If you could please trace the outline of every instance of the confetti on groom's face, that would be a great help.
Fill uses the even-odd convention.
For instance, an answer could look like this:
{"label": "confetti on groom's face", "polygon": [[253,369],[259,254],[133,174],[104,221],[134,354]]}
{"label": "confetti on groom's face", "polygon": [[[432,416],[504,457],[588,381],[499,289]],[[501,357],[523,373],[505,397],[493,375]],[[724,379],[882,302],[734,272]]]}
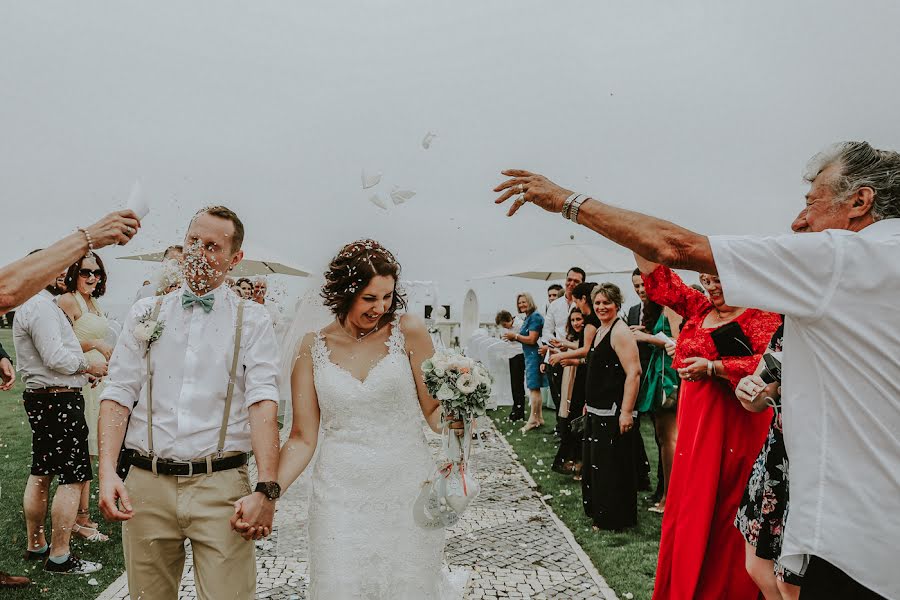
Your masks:
{"label": "confetti on groom's face", "polygon": [[199,214],[192,222],[186,235],[185,244],[184,275],[196,291],[213,289],[222,283],[238,252],[232,249],[234,226],[229,220],[207,214]]}

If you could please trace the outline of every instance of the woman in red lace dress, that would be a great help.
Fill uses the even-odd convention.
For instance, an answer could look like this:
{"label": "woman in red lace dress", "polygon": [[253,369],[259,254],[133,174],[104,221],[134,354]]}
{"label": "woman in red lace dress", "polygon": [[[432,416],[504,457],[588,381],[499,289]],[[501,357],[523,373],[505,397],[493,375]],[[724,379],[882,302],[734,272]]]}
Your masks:
{"label": "woman in red lace dress", "polygon": [[[767,435],[771,413],[748,413],[734,397],[734,387],[744,376],[753,373],[773,334],[781,323],[777,314],[725,305],[717,276],[700,276],[709,297],[687,285],[669,268],[638,258],[649,299],[672,309],[684,318],[673,363],[682,380],[677,417],[678,436],[663,522],[654,595],[658,600],[726,599],[731,600],[756,600],[760,592],[747,573],[744,564],[744,540],[732,525],[750,472]],[[737,323],[750,343],[753,356],[721,357],[710,335],[715,329],[732,322]]]}

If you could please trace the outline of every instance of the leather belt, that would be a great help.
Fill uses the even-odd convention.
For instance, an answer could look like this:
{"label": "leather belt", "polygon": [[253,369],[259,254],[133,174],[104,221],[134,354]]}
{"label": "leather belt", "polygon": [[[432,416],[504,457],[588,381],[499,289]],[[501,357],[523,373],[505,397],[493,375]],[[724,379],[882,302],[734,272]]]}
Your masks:
{"label": "leather belt", "polygon": [[41,395],[54,394],[64,394],[73,393],[80,394],[82,390],[81,388],[64,387],[46,387],[44,388],[26,389],[24,393]]}
{"label": "leather belt", "polygon": [[[190,476],[238,468],[248,463],[248,453],[243,453],[232,456],[218,459],[198,461],[181,461],[157,458],[155,460],[155,473],[159,475]],[[134,453],[129,460],[130,464],[143,470],[154,471],[154,459]],[[210,472],[207,468],[212,467]]]}

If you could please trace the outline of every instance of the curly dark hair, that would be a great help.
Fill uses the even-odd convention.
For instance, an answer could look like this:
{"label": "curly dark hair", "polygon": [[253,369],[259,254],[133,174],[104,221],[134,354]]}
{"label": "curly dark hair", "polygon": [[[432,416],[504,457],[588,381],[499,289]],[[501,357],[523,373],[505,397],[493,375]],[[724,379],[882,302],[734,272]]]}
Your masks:
{"label": "curly dark hair", "polygon": [[365,239],[346,244],[332,260],[325,274],[326,283],[320,292],[325,304],[341,322],[346,318],[354,301],[374,276],[388,276],[393,278],[395,283],[392,304],[385,317],[391,320],[396,312],[405,309],[407,305],[405,294],[398,288],[401,267],[392,253],[375,240]]}
{"label": "curly dark hair", "polygon": [[79,270],[82,268],[83,261],[89,257],[94,259],[102,273],[98,281],[94,291],[91,295],[94,299],[101,297],[106,293],[107,273],[103,261],[96,252],[92,252],[89,256],[84,256],[80,258],[73,264],[68,269],[65,276],[65,286],[66,292],[77,293],[77,282]]}

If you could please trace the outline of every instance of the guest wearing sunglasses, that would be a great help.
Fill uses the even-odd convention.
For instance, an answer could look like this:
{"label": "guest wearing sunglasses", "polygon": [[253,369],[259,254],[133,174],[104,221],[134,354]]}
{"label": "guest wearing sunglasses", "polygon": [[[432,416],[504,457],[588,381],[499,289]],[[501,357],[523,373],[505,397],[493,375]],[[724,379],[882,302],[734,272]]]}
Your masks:
{"label": "guest wearing sunglasses", "polygon": [[[113,350],[108,319],[96,301],[106,293],[107,276],[102,259],[93,253],[80,259],[68,268],[65,278],[66,293],[58,298],[57,303],[68,316],[86,359],[90,362],[108,362]],[[96,460],[98,453],[97,428],[99,413],[99,397],[104,385],[99,378],[83,389],[85,416],[89,432],[88,443],[91,459]],[[73,532],[92,542],[105,542],[109,538],[98,530],[98,524],[91,519],[89,506],[90,492],[89,486],[84,486],[77,517]]]}

